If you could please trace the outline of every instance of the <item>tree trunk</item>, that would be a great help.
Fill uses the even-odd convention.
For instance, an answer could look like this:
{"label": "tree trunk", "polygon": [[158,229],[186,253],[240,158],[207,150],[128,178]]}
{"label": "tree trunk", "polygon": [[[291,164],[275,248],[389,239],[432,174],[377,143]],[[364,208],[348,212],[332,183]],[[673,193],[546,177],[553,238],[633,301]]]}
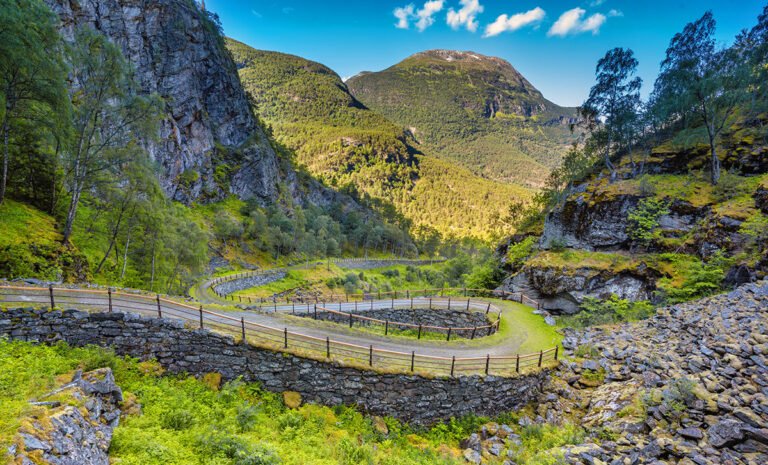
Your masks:
{"label": "tree trunk", "polygon": [[152,250],[151,273],[150,291],[154,290],[155,269],[156,257],[156,252],[157,232],[156,230],[153,237]]}
{"label": "tree trunk", "polygon": [[7,113],[9,111],[6,107],[6,114],[3,121],[2,128],[4,149],[3,154],[2,178],[0,181],[0,204],[2,204],[5,198],[7,183],[9,156],[9,123]]}
{"label": "tree trunk", "polygon": [[72,198],[69,206],[64,229],[63,234],[63,244],[69,244],[73,228],[75,218],[77,211],[78,206],[81,193],[80,190],[79,183],[75,180],[75,186],[73,190]]}
{"label": "tree trunk", "polygon": [[709,143],[710,141],[711,157],[711,181],[712,185],[717,185],[720,179],[721,173],[721,164],[716,152],[715,141],[714,137],[710,131]]}

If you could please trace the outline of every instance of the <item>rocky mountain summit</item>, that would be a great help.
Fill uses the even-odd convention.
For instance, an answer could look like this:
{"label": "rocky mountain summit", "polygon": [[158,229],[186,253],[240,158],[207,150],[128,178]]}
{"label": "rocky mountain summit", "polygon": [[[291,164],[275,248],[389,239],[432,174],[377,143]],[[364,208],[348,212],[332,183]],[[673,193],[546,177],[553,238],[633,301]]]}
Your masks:
{"label": "rocky mountain summit", "polygon": [[239,80],[235,65],[226,50],[214,19],[191,0],[164,0],[153,2],[141,0],[45,0],[61,21],[60,29],[65,40],[72,40],[78,27],[90,27],[104,34],[121,47],[126,58],[134,67],[142,92],[159,94],[165,100],[165,112],[158,139],[144,141],[145,148],[161,168],[159,176],[162,187],[169,197],[184,202],[219,199],[231,193],[243,198],[254,198],[266,201],[276,198],[279,173],[278,159],[265,134],[252,112]]}

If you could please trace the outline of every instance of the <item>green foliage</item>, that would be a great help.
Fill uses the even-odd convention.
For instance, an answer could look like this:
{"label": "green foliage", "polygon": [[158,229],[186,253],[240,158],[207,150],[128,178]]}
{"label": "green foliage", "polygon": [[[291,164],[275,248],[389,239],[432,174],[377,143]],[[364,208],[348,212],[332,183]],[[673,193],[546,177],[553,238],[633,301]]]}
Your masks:
{"label": "green foliage", "polygon": [[609,299],[603,300],[589,297],[584,299],[580,307],[582,311],[572,316],[561,317],[561,324],[565,326],[569,326],[580,328],[591,326],[617,323],[648,318],[654,313],[654,308],[648,301],[630,301],[626,299],[622,299],[613,294]]}
{"label": "green foliage", "polygon": [[710,160],[711,182],[716,185],[720,179],[720,160],[716,152],[716,142],[722,131],[737,112],[738,106],[746,100],[749,77],[752,71],[735,49],[720,49],[717,45],[715,35],[715,20],[709,10],[699,19],[686,25],[682,31],[674,36],[670,43],[653,91],[652,104],[663,119],[670,121],[681,121],[689,125],[694,122],[704,127],[711,153]]}
{"label": "green foliage", "polygon": [[630,238],[634,243],[646,247],[650,246],[658,236],[659,221],[662,216],[669,214],[668,203],[667,201],[652,197],[641,199],[638,204],[628,215],[628,222],[627,231]]}
{"label": "green foliage", "polygon": [[596,69],[596,84],[591,88],[589,96],[580,110],[587,119],[596,120],[601,117],[605,119],[602,125],[591,129],[593,139],[602,143],[606,165],[614,175],[615,169],[610,159],[613,154],[626,149],[634,142],[640,129],[639,124],[640,92],[642,81],[639,77],[634,76],[637,70],[638,62],[631,49],[615,48],[610,50],[598,62]]}
{"label": "green foliage", "polygon": [[474,289],[494,289],[500,284],[504,276],[500,263],[498,259],[491,259],[482,264],[475,266],[465,279],[464,283],[466,287]]}
{"label": "green foliage", "polygon": [[128,465],[173,465],[206,464],[229,465],[301,465],[309,463],[412,465],[452,464],[457,462],[438,453],[438,446],[443,443],[455,448],[460,438],[477,429],[478,421],[472,417],[451,421],[447,430],[414,432],[409,427],[389,418],[385,419],[390,433],[385,437],[375,431],[370,419],[347,407],[330,408],[307,404],[296,410],[288,410],[277,395],[265,391],[254,385],[237,381],[225,384],[219,391],[212,390],[202,382],[186,376],[159,377],[136,359],[118,357],[102,348],[72,348],[65,345],[46,346],[0,340],[0,447],[4,450],[9,446],[23,418],[35,408],[27,402],[67,382],[76,368],[91,369],[107,366],[111,367],[127,398],[134,396],[142,408],[142,415],[122,417],[110,447],[110,459]]}
{"label": "green foliage", "polygon": [[667,286],[663,287],[663,290],[669,303],[675,303],[687,301],[715,294],[722,289],[722,285],[725,275],[724,269],[716,263],[705,263],[697,261],[692,263],[687,271],[687,275],[683,283],[679,287]]}
{"label": "green foliage", "polygon": [[[66,72],[61,53],[62,44],[57,29],[57,18],[41,0],[8,0],[0,3],[0,15],[3,19],[3,25],[0,29],[0,111],[0,136],[2,140],[2,165],[0,169],[0,204],[5,198],[10,178],[13,174],[13,183],[25,194],[37,200],[43,200],[47,208],[57,192],[49,188],[56,183],[50,182],[43,188],[27,188],[30,183],[34,185],[41,181],[50,181],[56,173],[55,160],[51,148],[65,133],[62,122],[68,115],[65,81]],[[22,145],[32,156],[24,157],[11,147],[11,143]],[[19,169],[20,165],[29,168],[43,168],[37,171]]]}
{"label": "green foliage", "polygon": [[642,403],[646,408],[649,406],[663,406],[666,411],[679,416],[686,410],[687,404],[691,403],[696,397],[695,390],[696,384],[693,380],[684,377],[672,379],[662,391],[655,389],[645,393],[642,398]]}
{"label": "green foliage", "polygon": [[533,253],[536,249],[537,243],[537,238],[532,236],[528,236],[521,241],[509,246],[507,250],[506,259],[506,264],[514,270],[520,269],[524,263]]}
{"label": "green foliage", "polygon": [[562,463],[562,453],[557,450],[561,446],[581,444],[586,436],[586,432],[579,426],[568,422],[560,426],[549,424],[535,424],[524,427],[520,433],[522,445],[515,449],[511,458],[517,463],[523,463],[529,465],[557,465]]}

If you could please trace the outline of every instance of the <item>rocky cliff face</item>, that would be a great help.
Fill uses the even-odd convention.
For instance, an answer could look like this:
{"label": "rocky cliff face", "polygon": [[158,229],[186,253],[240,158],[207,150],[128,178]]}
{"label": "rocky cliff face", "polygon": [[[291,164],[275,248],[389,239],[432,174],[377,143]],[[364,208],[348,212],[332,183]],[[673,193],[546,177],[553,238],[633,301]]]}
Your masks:
{"label": "rocky cliff face", "polygon": [[255,198],[265,202],[275,198],[280,175],[277,157],[252,112],[240,83],[234,63],[224,47],[215,22],[191,0],[45,0],[61,20],[61,31],[65,39],[72,39],[77,28],[90,27],[100,31],[121,47],[127,59],[133,64],[141,89],[148,93],[157,92],[165,101],[165,114],[157,141],[144,141],[147,150],[160,167],[158,175],[163,188],[169,197],[184,202],[195,200],[215,200],[231,193],[243,198]]}

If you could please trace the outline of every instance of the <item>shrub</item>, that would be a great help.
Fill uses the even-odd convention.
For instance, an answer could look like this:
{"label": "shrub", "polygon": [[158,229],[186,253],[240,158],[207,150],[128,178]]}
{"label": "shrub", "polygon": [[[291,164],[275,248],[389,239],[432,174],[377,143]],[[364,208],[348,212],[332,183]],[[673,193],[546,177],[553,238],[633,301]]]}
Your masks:
{"label": "shrub", "polygon": [[167,429],[171,429],[177,431],[182,431],[191,428],[195,423],[195,417],[193,413],[185,409],[173,409],[165,411],[161,414],[160,421],[162,426]]}
{"label": "shrub", "polygon": [[626,299],[622,299],[613,294],[609,299],[605,300],[588,297],[584,299],[580,307],[581,311],[575,315],[563,317],[561,320],[566,326],[583,327],[639,320],[647,318],[653,314],[655,308],[647,301],[631,301]]}
{"label": "shrub", "polygon": [[531,255],[536,248],[537,237],[529,236],[519,242],[509,246],[506,256],[506,264],[516,270],[521,268],[525,262]]}
{"label": "shrub", "polygon": [[680,287],[665,286],[663,290],[666,294],[667,299],[669,303],[676,303],[683,302],[715,294],[721,289],[725,274],[724,269],[715,264],[710,264],[699,262],[695,262],[690,265],[689,273]]}
{"label": "shrub", "polygon": [[658,236],[658,231],[659,221],[662,216],[669,214],[668,204],[664,200],[653,198],[644,198],[638,204],[628,215],[628,221],[627,232],[631,240],[636,244],[646,247],[650,246]]}

